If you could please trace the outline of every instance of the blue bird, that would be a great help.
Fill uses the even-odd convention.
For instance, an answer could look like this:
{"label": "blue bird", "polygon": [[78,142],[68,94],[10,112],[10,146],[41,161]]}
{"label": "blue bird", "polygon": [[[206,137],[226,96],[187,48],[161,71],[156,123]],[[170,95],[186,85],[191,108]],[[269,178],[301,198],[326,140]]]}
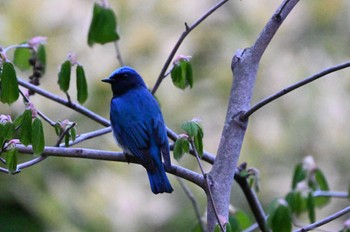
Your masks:
{"label": "blue bird", "polygon": [[123,148],[124,152],[134,155],[141,165],[146,168],[152,192],[155,194],[166,192],[171,193],[173,189],[166,175],[161,156],[163,155],[164,163],[167,168],[171,166],[169,151],[169,146],[164,121],[158,104],[154,97],[148,90],[141,76],[131,67],[125,66],[115,70],[108,78],[101,80],[111,84],[113,95],[110,106],[110,117],[113,134],[118,144]]}

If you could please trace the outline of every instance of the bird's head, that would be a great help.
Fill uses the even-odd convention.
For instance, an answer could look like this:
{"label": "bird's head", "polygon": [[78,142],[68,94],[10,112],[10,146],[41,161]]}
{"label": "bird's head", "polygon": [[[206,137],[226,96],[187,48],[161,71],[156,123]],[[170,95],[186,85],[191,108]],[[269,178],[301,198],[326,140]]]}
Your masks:
{"label": "bird's head", "polygon": [[102,82],[110,83],[112,88],[113,94],[115,96],[121,95],[125,93],[129,90],[135,88],[141,87],[145,87],[146,89],[146,86],[143,80],[139,74],[132,68],[127,66],[125,66],[115,70],[108,78],[102,80]]}

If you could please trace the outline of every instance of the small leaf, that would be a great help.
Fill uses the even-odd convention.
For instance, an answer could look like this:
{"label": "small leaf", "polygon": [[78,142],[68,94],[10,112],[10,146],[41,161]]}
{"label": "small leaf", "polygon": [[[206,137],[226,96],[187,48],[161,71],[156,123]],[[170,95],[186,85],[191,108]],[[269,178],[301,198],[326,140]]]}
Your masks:
{"label": "small leaf", "polygon": [[112,9],[104,7],[96,3],[94,4],[93,13],[93,17],[90,26],[88,34],[88,45],[91,46],[95,43],[104,44],[106,43],[115,41],[119,39],[119,36],[116,31],[117,23],[116,17]]}
{"label": "small leaf", "polygon": [[10,62],[4,62],[0,78],[1,80],[1,102],[10,104],[14,102],[18,99],[19,95],[18,83],[16,74],[15,70],[13,66]]}
{"label": "small leaf", "polygon": [[226,232],[232,232],[232,228],[230,222],[227,222],[226,225]]}
{"label": "small leaf", "polygon": [[[239,224],[239,227],[242,231],[243,230],[247,228],[252,224],[252,222],[248,215],[244,212],[240,210],[238,211],[234,214],[234,216]],[[232,226],[232,223],[231,224]]]}
{"label": "small leaf", "polygon": [[198,133],[202,134],[203,136],[203,132],[201,127],[197,120],[193,120],[186,122],[182,124],[181,128],[191,137],[196,137]]}
{"label": "small leaf", "polygon": [[307,202],[307,206],[309,219],[311,223],[314,223],[316,221],[315,210],[315,199],[311,191],[308,195]]}
{"label": "small leaf", "polygon": [[13,124],[14,124],[16,128],[22,125],[23,120],[24,116],[23,114],[19,115],[18,115],[13,122]]}
{"label": "small leaf", "polygon": [[292,230],[292,218],[290,209],[287,202],[283,199],[278,199],[273,201],[270,205],[269,210],[269,216],[267,220],[268,225],[272,230],[274,232],[291,232]]}
{"label": "small leaf", "polygon": [[203,132],[201,127],[199,126],[197,135],[194,137],[194,141],[195,147],[198,153],[199,157],[202,157],[204,152],[203,143]]}
{"label": "small leaf", "polygon": [[39,118],[35,118],[32,125],[32,143],[33,151],[35,155],[39,155],[44,151],[45,145],[45,140],[42,122],[41,121]]}
{"label": "small leaf", "polygon": [[193,78],[192,67],[189,59],[181,59],[176,63],[171,71],[171,77],[174,85],[179,88],[182,89],[184,89],[189,86],[190,86],[191,89],[193,86]]}
{"label": "small leaf", "polygon": [[32,111],[30,110],[25,110],[23,114],[22,124],[21,125],[19,134],[20,140],[23,144],[23,145],[28,146],[32,141]]}
{"label": "small leaf", "polygon": [[41,66],[42,74],[44,74],[46,70],[46,53],[45,46],[42,44],[40,44],[37,51],[37,57],[40,62]]}
{"label": "small leaf", "polygon": [[27,70],[31,67],[29,63],[29,59],[31,58],[32,54],[31,50],[28,48],[19,47],[15,49],[14,55],[14,59],[13,61],[14,65],[18,67],[21,71]]}
{"label": "small leaf", "polygon": [[7,122],[7,123],[3,125],[3,128],[1,132],[0,131],[0,135],[6,140],[10,140],[13,139],[15,132],[15,125],[13,123]]}
{"label": "small leaf", "polygon": [[294,214],[299,215],[302,213],[306,211],[307,200],[303,197],[301,192],[297,191],[292,191],[287,194],[286,198],[285,198],[288,203],[289,207],[290,206],[292,213],[296,213]]}
{"label": "small leaf", "polygon": [[61,66],[60,73],[59,71],[58,78],[58,83],[60,88],[63,92],[67,92],[69,88],[70,81],[71,69],[71,62],[68,60],[66,60]]}
{"label": "small leaf", "polygon": [[69,147],[70,135],[71,134],[67,133],[65,135],[65,139],[64,137],[65,141],[65,147]]}
{"label": "small leaf", "polygon": [[82,104],[87,100],[88,96],[88,90],[87,83],[84,70],[82,66],[81,65],[77,65],[76,71],[76,75],[77,97],[79,103]]}
{"label": "small leaf", "polygon": [[306,172],[303,168],[303,166],[300,162],[295,168],[293,176],[292,185],[292,189],[295,189],[296,188],[298,183],[304,180],[305,180],[306,176],[307,176]]}
{"label": "small leaf", "polygon": [[217,224],[216,223],[214,230],[214,232],[222,232],[220,226]]}
{"label": "small leaf", "polygon": [[15,173],[17,170],[18,151],[16,148],[14,148],[5,152],[6,162],[7,169],[8,169],[10,173]]}
{"label": "small leaf", "polygon": [[76,137],[76,127],[75,126],[71,128],[70,131],[71,138],[73,142],[75,141]]}
{"label": "small leaf", "polygon": [[174,147],[173,153],[174,157],[176,160],[180,160],[184,154],[189,152],[189,142],[186,138],[182,137],[179,137],[176,141]]}
{"label": "small leaf", "polygon": [[55,129],[56,134],[57,136],[61,135],[62,131],[61,125],[60,122],[56,122],[54,127]]}
{"label": "small leaf", "polygon": [[[316,169],[314,174],[315,176],[316,183],[317,183],[320,190],[325,191],[329,191],[329,187],[326,179],[323,173],[320,169]],[[327,205],[330,202],[331,198],[329,197],[316,197],[315,200],[315,206],[320,207]]]}

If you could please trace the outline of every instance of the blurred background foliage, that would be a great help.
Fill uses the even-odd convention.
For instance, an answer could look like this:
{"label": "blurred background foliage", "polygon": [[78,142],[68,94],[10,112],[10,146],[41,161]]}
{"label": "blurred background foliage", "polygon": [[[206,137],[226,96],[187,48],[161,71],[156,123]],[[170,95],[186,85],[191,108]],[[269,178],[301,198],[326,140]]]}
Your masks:
{"label": "blurred background foliage", "polygon": [[[14,176],[0,174],[0,231],[190,231],[196,224],[195,214],[188,199],[174,177],[169,175],[175,190],[173,194],[153,195],[149,188],[145,170],[140,166],[121,163],[50,157],[45,161]],[[265,208],[275,197],[282,197],[289,191],[294,167],[305,155],[312,155],[327,177],[331,190],[346,191],[349,184],[350,112],[350,77],[348,70],[344,70],[311,84],[284,97],[261,109],[251,117],[240,160],[261,171],[261,189],[259,196]],[[157,93],[167,125],[179,133],[181,123],[194,117],[201,118],[204,130],[205,149],[215,154],[220,139],[232,78],[230,68],[231,59],[236,50],[252,45],[263,27],[281,1],[269,0],[261,1],[246,0],[242,1],[230,1],[192,32],[177,54],[191,55],[195,82],[192,90],[181,91],[173,86],[169,77],[164,81]],[[21,43],[36,35],[48,36],[47,49],[48,68],[40,86],[63,97],[57,84],[58,68],[70,51],[77,53],[78,61],[84,65],[89,84],[90,96],[85,106],[105,117],[109,115],[110,88],[99,81],[118,67],[113,44],[87,46],[87,34],[92,14],[93,1],[77,0],[44,1],[40,0],[0,0],[0,46]],[[348,60],[350,52],[350,2],[345,0],[320,0],[316,1],[301,1],[279,30],[262,59],[258,75],[253,103],[283,88],[325,68]],[[144,78],[148,86],[152,87],[171,49],[184,29],[184,22],[191,24],[217,1],[163,1],[111,0],[110,3],[118,18],[119,45],[126,64],[135,67]],[[101,126],[36,94],[30,101],[53,120],[69,120],[78,122],[78,134],[97,129]],[[85,142],[80,147],[118,151],[111,134]],[[251,213],[240,190],[235,184],[232,199],[232,205]],[[0,112],[14,117],[25,109],[20,100],[10,106],[0,104]],[[346,200],[333,200],[331,204],[317,213],[318,219],[340,209],[346,204]],[[205,211],[206,200],[202,191],[195,186],[188,184],[199,201],[201,212]],[[54,129],[46,125],[47,145],[53,145],[56,139]],[[193,157],[184,157],[179,164],[198,171]],[[329,231],[341,228],[342,220],[337,220],[323,227]],[[19,73],[20,77],[27,78],[29,73]],[[70,91],[71,97],[76,95]]]}

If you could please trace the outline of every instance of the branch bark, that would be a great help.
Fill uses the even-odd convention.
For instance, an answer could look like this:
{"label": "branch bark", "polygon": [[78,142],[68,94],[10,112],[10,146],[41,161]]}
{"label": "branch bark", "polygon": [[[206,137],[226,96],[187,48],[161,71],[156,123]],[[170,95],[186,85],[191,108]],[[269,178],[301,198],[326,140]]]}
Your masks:
{"label": "branch bark", "polygon": [[[233,57],[231,67],[234,78],[232,85],[226,118],[216,159],[212,169],[209,173],[212,181],[211,185],[213,196],[217,210],[220,216],[228,221],[228,212],[231,190],[235,172],[235,168],[239,157],[248,121],[240,119],[240,115],[249,108],[257,73],[259,63],[264,52],[282,23],[287,16],[298,2],[298,0],[284,0],[264,28],[253,46],[246,49],[237,51],[235,56]],[[208,199],[208,212],[207,216],[208,226],[208,231],[213,231],[216,224],[216,220],[213,208]]]}

